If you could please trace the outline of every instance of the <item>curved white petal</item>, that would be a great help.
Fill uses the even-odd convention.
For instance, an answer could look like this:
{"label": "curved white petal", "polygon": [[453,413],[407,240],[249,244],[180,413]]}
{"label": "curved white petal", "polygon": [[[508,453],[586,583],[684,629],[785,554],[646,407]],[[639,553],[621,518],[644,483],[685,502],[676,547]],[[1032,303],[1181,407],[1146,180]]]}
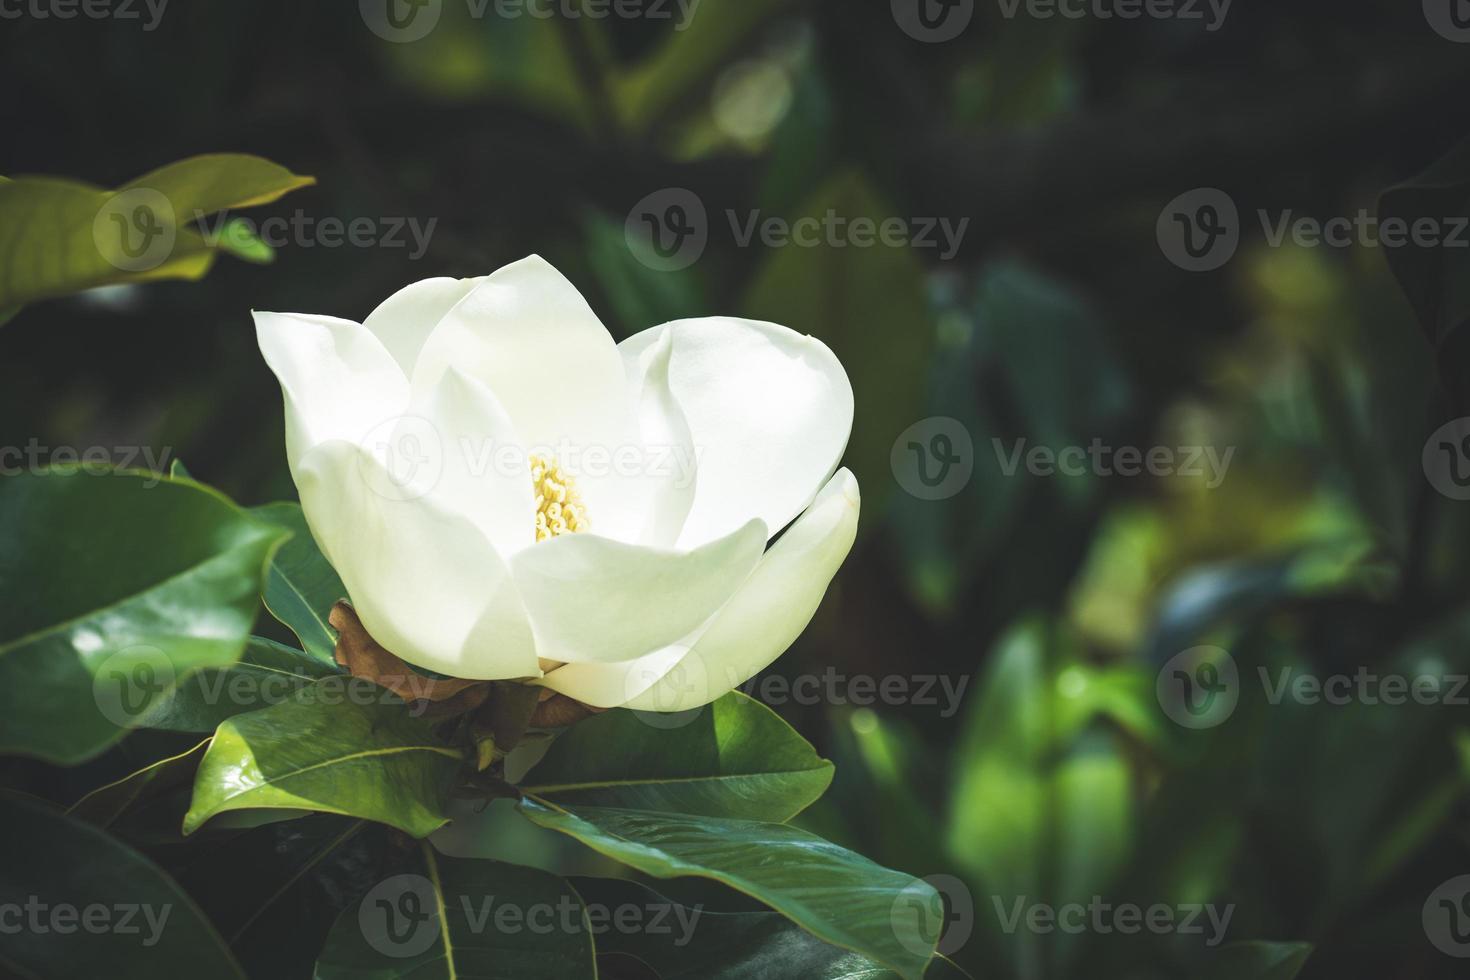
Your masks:
{"label": "curved white petal", "polygon": [[674,547],[689,513],[696,493],[697,465],[692,436],[687,422],[669,384],[669,367],[672,351],[672,333],[666,332],[659,340],[647,346],[639,356],[628,360],[629,381],[637,411],[643,448],[639,461],[640,476],[646,482],[641,492],[646,502],[646,512],[638,542],[655,547]]}
{"label": "curved white petal", "polygon": [[258,343],[267,363],[279,379],[285,397],[287,454],[293,473],[300,458],[312,447],[337,438],[358,444],[371,436],[372,429],[404,412],[410,392],[405,376],[375,335],[355,322],[330,317],[254,312]]}
{"label": "curved white petal", "polygon": [[833,353],[820,341],[772,323],[718,317],[674,322],[634,335],[619,346],[630,372],[643,372],[644,353],[668,335],[672,343],[668,382],[687,422],[698,458],[698,483],[694,501],[678,540],[678,547],[691,547],[726,534],[754,516],[763,520],[773,534],[805,509],[835,469],[848,441],[853,417],[853,395],[847,376]]}
{"label": "curved white petal", "polygon": [[370,453],[350,442],[330,441],[308,452],[298,463],[296,479],[307,521],[319,546],[341,576],[358,615],[374,640],[412,664],[457,677],[481,680],[539,676],[530,624],[505,564],[474,523],[426,498],[401,499],[402,484],[388,475]]}
{"label": "curved white petal", "polygon": [[[624,693],[643,686],[640,677],[623,677],[621,686],[605,677],[602,690],[583,689],[591,704],[604,706],[600,695],[622,699],[618,703],[634,709],[664,712],[681,711],[709,703],[748,680],[778,658],[795,641],[813,617],[831,581],[855,540],[859,511],[859,495],[856,479],[844,468],[830,480],[807,511],[772,546],[750,578],[693,643],[693,647],[654,684],[629,699]],[[543,683],[556,687],[558,675],[576,665],[567,665],[546,676]],[[646,671],[655,664],[647,659],[641,666]],[[575,675],[558,682],[570,686]]]}
{"label": "curved white petal", "polygon": [[422,483],[423,495],[432,497],[447,509],[464,516],[476,525],[503,557],[534,543],[535,509],[532,479],[514,429],[505,411],[488,388],[451,367],[432,390],[420,393],[408,417],[401,422],[400,442],[410,438],[421,442],[420,452],[435,454],[443,464]]}
{"label": "curved white petal", "polygon": [[605,708],[620,707],[647,691],[676,668],[692,647],[682,641],[633,660],[615,663],[567,663],[549,671],[533,683],[547,688],[591,706]]}
{"label": "curved white petal", "polygon": [[[591,449],[602,458],[641,444],[622,362],[612,338],[575,287],[540,257],[532,256],[487,276],[445,315],[423,346],[413,373],[415,391],[430,389],[451,365],[487,386],[503,406],[526,449],[552,452],[570,474],[581,475],[580,457]],[[625,541],[635,541],[645,515],[646,501],[640,480],[590,479],[577,484],[599,534]]]}
{"label": "curved white petal", "polygon": [[482,281],[478,278],[462,279],[439,277],[416,282],[401,289],[379,305],[364,321],[364,326],[375,335],[400,366],[406,376],[411,377],[420,351],[433,330],[448,312]]}
{"label": "curved white petal", "polygon": [[732,596],[759,562],[767,535],[763,524],[755,519],[726,537],[689,552],[675,552],[622,543],[593,534],[567,534],[525,549],[511,558],[512,573],[532,622],[540,656],[566,663],[628,661],[674,643],[704,622]]}

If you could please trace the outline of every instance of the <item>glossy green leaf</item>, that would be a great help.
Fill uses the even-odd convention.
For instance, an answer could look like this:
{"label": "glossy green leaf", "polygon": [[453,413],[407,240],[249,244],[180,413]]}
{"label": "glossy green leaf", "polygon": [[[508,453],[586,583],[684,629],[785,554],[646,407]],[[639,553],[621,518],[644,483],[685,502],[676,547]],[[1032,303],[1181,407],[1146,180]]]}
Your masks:
{"label": "glossy green leaf", "polygon": [[740,693],[732,691],[682,727],[671,728],[655,724],[639,712],[617,709],[585,720],[558,737],[540,763],[522,781],[522,790],[550,802],[785,822],[821,796],[832,780],[832,764],[818,757],[811,745],[769,708]]}
{"label": "glossy green leaf", "polygon": [[190,784],[210,741],[206,739],[186,752],[160,760],[121,779],[92,791],[73,804],[67,811],[69,815],[101,827],[108,827],[127,810],[142,801]]}
{"label": "glossy green leaf", "polygon": [[[679,903],[627,879],[573,878],[572,883],[588,908],[599,955],[620,954],[634,957],[655,970],[661,980],[763,980],[770,977],[799,977],[803,980],[899,980],[899,975],[862,955],[823,942],[783,916],[773,912],[719,913]],[[961,980],[967,975],[946,958],[936,956],[925,975],[926,980]],[[646,929],[616,928],[616,916],[621,909],[646,910]]]}
{"label": "glossy green leaf", "polygon": [[270,203],[284,194],[315,182],[261,158],[238,154],[212,154],[190,158],[156,170],[111,192],[79,181],[50,177],[21,177],[0,186],[0,308],[106,285],[165,279],[199,279],[211,267],[216,250],[190,225],[216,212]]}
{"label": "glossy green leaf", "polygon": [[140,726],[155,729],[190,732],[211,732],[229,718],[291,700],[295,695],[323,677],[336,676],[339,672],[306,653],[260,637],[251,637],[239,661],[227,667],[205,669],[188,678],[141,718]]}
{"label": "glossy green leaf", "polygon": [[0,896],[0,906],[19,910],[35,926],[7,931],[0,949],[0,970],[14,976],[44,978],[81,977],[154,978],[161,976],[243,979],[244,974],[217,932],[187,894],[155,864],[94,826],[27,801],[0,796]]}
{"label": "glossy green leaf", "polygon": [[291,531],[293,536],[276,554],[270,568],[264,598],[267,610],[297,635],[306,651],[325,663],[333,664],[337,635],[328,620],[332,606],[348,595],[340,578],[318,548],[310,532],[299,504],[284,502],[255,507],[251,512],[259,518]]}
{"label": "glossy green leaf", "polygon": [[712,879],[752,896],[828,943],[860,953],[896,971],[905,980],[921,979],[934,953],[939,923],[932,910],[939,907],[939,894],[924,881],[882,867],[863,857],[788,825],[667,813],[585,806],[557,806],[527,797],[519,807],[536,824],[572,836],[598,852],[657,878],[694,876]]}
{"label": "glossy green leaf", "polygon": [[460,751],[444,744],[400,702],[384,703],[386,692],[372,684],[345,679],[326,679],[287,702],[229,719],[220,726],[196,776],[193,801],[184,821],[184,833],[192,833],[216,814],[245,808],[312,810],[365,818],[393,826],[415,836],[423,837],[447,823],[444,809],[448,786],[462,759]]}
{"label": "glossy green leaf", "polygon": [[93,756],[137,726],[160,697],[197,670],[234,664],[244,648],[255,616],[266,562],[285,535],[281,530],[255,520],[218,493],[191,481],[135,472],[67,468],[0,479],[0,591],[7,599],[0,611],[0,752],[22,753],[69,765]]}
{"label": "glossy green leaf", "polygon": [[546,872],[494,861],[454,859],[439,854],[425,841],[412,870],[385,879],[339,916],[317,961],[316,980],[391,980],[411,976],[419,980],[452,980],[472,977],[487,980],[593,980],[596,976],[592,934],[581,899],[566,881]]}

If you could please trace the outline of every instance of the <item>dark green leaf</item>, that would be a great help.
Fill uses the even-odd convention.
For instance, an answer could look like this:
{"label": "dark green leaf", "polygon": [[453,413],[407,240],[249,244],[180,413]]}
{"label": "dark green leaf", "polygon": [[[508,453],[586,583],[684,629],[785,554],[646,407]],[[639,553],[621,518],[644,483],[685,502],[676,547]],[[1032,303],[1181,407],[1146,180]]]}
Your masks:
{"label": "dark green leaf", "polygon": [[[1411,233],[1404,245],[1385,249],[1385,256],[1415,312],[1432,346],[1440,347],[1470,319],[1470,259],[1465,248],[1454,248],[1438,240],[1431,244],[1416,243]],[[1399,219],[1411,232],[1417,220],[1428,219],[1439,232],[1445,232],[1445,223],[1454,216],[1466,214],[1470,203],[1470,141],[1464,142],[1417,177],[1384,191],[1379,202],[1380,220]]]}
{"label": "dark green leaf", "polygon": [[122,814],[140,801],[190,784],[210,741],[205,739],[188,751],[156,762],[121,779],[88,793],[68,809],[68,815],[107,828]]}
{"label": "dark green leaf", "polygon": [[70,765],[93,756],[123,736],[161,696],[198,669],[229,666],[241,655],[255,616],[265,564],[285,534],[250,517],[218,493],[193,482],[140,473],[90,469],[53,470],[0,480],[0,592],[7,598],[0,612],[0,751],[19,752]]}
{"label": "dark green leaf", "polygon": [[320,678],[339,673],[303,652],[260,637],[251,637],[239,661],[227,667],[205,669],[187,679],[139,720],[141,726],[156,729],[191,732],[212,732],[227,719],[287,701]]}
{"label": "dark green leaf", "polygon": [[24,801],[0,797],[0,896],[0,907],[19,908],[34,926],[9,933],[0,949],[0,967],[21,977],[212,978],[241,978],[245,976],[219,935],[180,887],[149,860],[89,824]]}
{"label": "dark green leaf", "polygon": [[570,835],[596,851],[655,877],[697,876],[716,880],[761,901],[826,942],[861,953],[897,971],[904,980],[921,979],[933,955],[939,922],[927,912],[939,906],[939,896],[928,883],[882,867],[863,857],[788,825],[600,807],[557,807],[528,797],[519,807],[536,824]]}
{"label": "dark green leaf", "polygon": [[[677,903],[645,887],[625,879],[577,878],[571,881],[588,907],[599,955],[617,953],[635,957],[656,971],[661,980],[764,980],[771,977],[798,977],[802,980],[898,980],[898,974],[855,952],[824,943],[783,916],[772,912],[718,913]],[[634,930],[616,927],[616,912],[621,909],[659,910],[657,920],[650,914],[645,921],[662,924]],[[928,980],[959,980],[967,975],[947,959],[936,957],[925,975]]]}
{"label": "dark green leaf", "polygon": [[580,897],[565,880],[546,872],[494,861],[457,859],[441,856],[425,841],[413,870],[384,880],[338,918],[317,963],[316,980],[392,980],[410,976],[424,980],[449,980],[472,977],[487,980],[575,980],[596,978],[592,935]]}
{"label": "dark green leaf", "polygon": [[294,631],[306,651],[325,663],[333,664],[337,637],[328,620],[332,606],[338,601],[347,597],[346,589],[338,575],[318,549],[306,523],[301,507],[295,503],[276,503],[254,508],[251,512],[260,519],[290,530],[293,536],[277,553],[270,567],[264,598],[267,608],[276,618]]}
{"label": "dark green leaf", "polygon": [[1305,964],[1313,949],[1311,944],[1251,941],[1227,944],[1213,951],[1201,961],[1205,969],[1203,980],[1293,980]]}
{"label": "dark green leaf", "polygon": [[693,721],[676,729],[654,725],[637,711],[613,710],[583,721],[557,738],[544,758],[523,782],[522,790],[554,803],[615,807],[784,823],[822,795],[832,780],[832,764],[817,756],[811,745],[770,709],[738,692],[732,692],[702,711]]}

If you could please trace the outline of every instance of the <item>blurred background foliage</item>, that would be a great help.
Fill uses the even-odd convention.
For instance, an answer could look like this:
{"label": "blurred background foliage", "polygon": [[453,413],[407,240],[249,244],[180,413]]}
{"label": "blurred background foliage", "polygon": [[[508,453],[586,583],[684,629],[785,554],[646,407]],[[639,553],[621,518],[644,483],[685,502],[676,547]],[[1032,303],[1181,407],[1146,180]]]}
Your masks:
{"label": "blurred background foliage", "polygon": [[[1303,952],[1295,946],[1205,948],[1201,937],[1006,933],[992,900],[1232,903],[1231,940],[1312,944],[1302,978],[1461,976],[1424,936],[1419,909],[1439,882],[1470,869],[1470,717],[1463,707],[1268,704],[1255,670],[1470,672],[1468,507],[1433,492],[1420,467],[1425,437],[1468,408],[1452,270],[1372,248],[1270,247],[1251,219],[1257,209],[1320,217],[1351,215],[1448,154],[1470,130],[1470,51],[1429,31],[1418,5],[1238,4],[1216,33],[1194,22],[1007,19],[983,2],[962,39],[931,46],[905,36],[885,3],[838,0],[704,0],[685,31],[668,21],[474,18],[453,1],[424,41],[391,45],[367,31],[353,6],[263,1],[170,7],[155,31],[113,21],[9,19],[0,28],[0,173],[65,175],[112,187],[186,155],[219,151],[257,153],[319,182],[251,215],[437,219],[428,249],[286,246],[269,265],[221,261],[205,281],[120,287],[30,306],[0,330],[0,444],[152,446],[247,504],[289,497],[279,391],[255,349],[250,308],[364,317],[388,292],[420,277],[478,275],[536,251],[575,281],[619,338],[672,317],[724,313],[772,319],[823,338],[849,368],[859,405],[849,456],[865,493],[862,537],[812,627],[773,674],[943,675],[966,685],[963,705],[776,704],[839,767],[834,791],[803,818],[813,828],[894,868],[962,879],[973,904],[973,928],[954,958],[982,977],[1289,976]],[[1096,437],[1112,445],[1234,448],[1226,479],[1005,476],[992,442],[1086,446]],[[723,215],[816,216],[969,218],[961,249],[741,247]],[[1239,203],[1247,230],[1239,254],[1216,273],[1185,273],[1162,256],[1153,229],[1164,203],[1198,186],[1221,187]],[[1186,731],[1160,712],[1153,681],[1170,656],[1205,642],[1231,650],[1246,681],[1237,713],[1216,729]],[[928,415],[959,419],[974,437],[975,476],[961,494],[933,503],[903,493],[888,465],[897,434]],[[710,247],[689,269],[655,272],[631,252],[622,227],[635,202],[667,186],[694,190],[710,212]],[[1449,158],[1439,181],[1392,204],[1464,215],[1470,169]],[[149,757],[141,735],[116,751]]]}

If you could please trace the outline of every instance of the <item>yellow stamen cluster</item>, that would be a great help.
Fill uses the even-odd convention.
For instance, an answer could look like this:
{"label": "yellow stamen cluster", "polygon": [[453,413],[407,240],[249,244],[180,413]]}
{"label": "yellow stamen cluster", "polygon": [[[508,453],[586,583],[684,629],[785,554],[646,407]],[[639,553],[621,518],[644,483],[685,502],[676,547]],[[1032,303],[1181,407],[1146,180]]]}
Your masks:
{"label": "yellow stamen cluster", "polygon": [[562,470],[552,458],[533,454],[530,460],[536,511],[535,535],[538,543],[563,534],[584,532],[590,528],[590,522],[571,477]]}

